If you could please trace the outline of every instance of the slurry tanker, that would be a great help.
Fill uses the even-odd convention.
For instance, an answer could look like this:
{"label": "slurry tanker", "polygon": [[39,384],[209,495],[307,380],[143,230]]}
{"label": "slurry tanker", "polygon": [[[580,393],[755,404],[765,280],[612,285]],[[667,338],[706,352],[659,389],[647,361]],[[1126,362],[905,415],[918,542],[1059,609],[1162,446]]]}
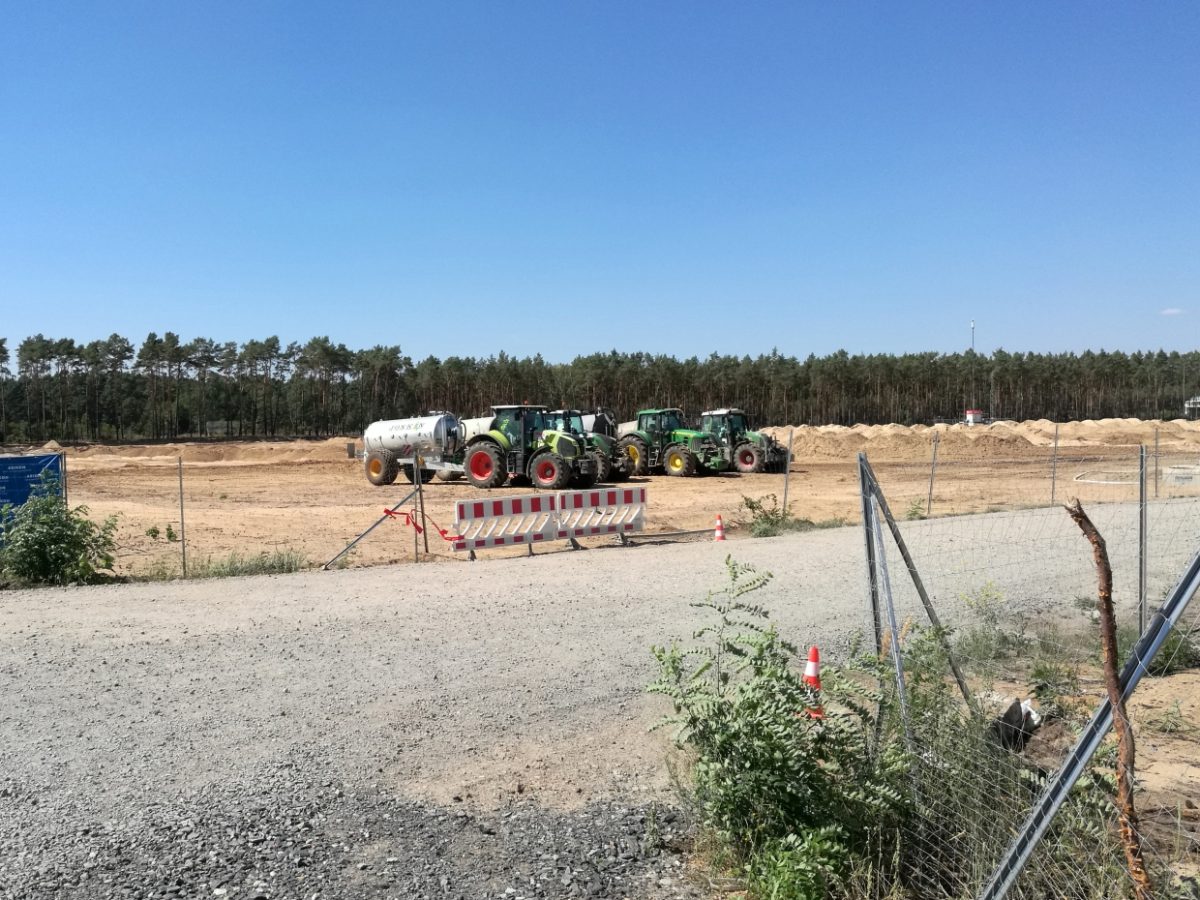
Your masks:
{"label": "slurry tanker", "polygon": [[570,486],[589,487],[596,482],[596,463],[579,438],[550,427],[544,406],[509,405],[492,407],[492,416],[463,420],[442,412],[421,417],[373,422],[363,433],[365,477],[376,486],[391,485],[401,472],[414,482],[419,468],[422,482],[436,475],[447,480],[464,475],[476,488],[503,487],[511,476],[515,482],[531,483],[539,489],[556,490]]}

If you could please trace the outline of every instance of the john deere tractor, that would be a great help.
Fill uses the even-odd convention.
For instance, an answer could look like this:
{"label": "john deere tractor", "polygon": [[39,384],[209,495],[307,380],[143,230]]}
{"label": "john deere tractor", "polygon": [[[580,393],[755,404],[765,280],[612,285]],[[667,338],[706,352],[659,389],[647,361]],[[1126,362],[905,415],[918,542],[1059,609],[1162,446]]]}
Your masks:
{"label": "john deere tractor", "polygon": [[463,462],[466,478],[477,488],[491,488],[503,486],[511,474],[514,478],[527,479],[538,488],[546,490],[560,490],[572,483],[581,487],[589,487],[595,483],[596,469],[594,460],[585,450],[582,439],[552,428],[546,417],[546,407],[526,405],[492,406],[493,417],[489,429],[468,439]]}
{"label": "john deere tractor", "polygon": [[618,442],[618,447],[623,450],[629,461],[631,474],[636,476],[659,470],[673,476],[691,476],[709,471],[720,472],[731,468],[731,449],[721,446],[713,435],[684,427],[683,412],[677,408],[639,410],[633,430],[625,433]]}
{"label": "john deere tractor", "polygon": [[783,472],[787,462],[787,449],[765,433],[750,430],[746,413],[739,409],[718,409],[701,413],[701,428],[714,435],[724,448],[731,450],[734,466],[741,473]]}
{"label": "john deere tractor", "polygon": [[616,439],[601,432],[587,430],[583,414],[578,410],[564,409],[552,411],[547,414],[548,427],[582,439],[596,466],[595,482],[625,481],[630,475],[629,457],[618,449]]}

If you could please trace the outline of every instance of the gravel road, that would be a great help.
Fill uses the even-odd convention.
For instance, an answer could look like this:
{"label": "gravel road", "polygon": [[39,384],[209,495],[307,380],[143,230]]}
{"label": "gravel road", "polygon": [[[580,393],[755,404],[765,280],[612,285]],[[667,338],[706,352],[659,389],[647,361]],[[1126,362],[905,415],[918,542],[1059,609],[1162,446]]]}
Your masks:
{"label": "gravel road", "polygon": [[[865,626],[861,531],[847,528],[765,540],[605,548],[502,559],[208,581],[0,592],[0,897],[8,898],[698,897],[712,893],[679,852],[689,825],[664,765],[668,737],[646,730],[666,709],[642,691],[654,673],[648,646],[689,635],[700,619],[688,604],[723,583],[725,553],[774,573],[775,580],[756,596],[797,643],[820,642],[831,657]],[[963,518],[921,524],[930,548],[967,527]]]}

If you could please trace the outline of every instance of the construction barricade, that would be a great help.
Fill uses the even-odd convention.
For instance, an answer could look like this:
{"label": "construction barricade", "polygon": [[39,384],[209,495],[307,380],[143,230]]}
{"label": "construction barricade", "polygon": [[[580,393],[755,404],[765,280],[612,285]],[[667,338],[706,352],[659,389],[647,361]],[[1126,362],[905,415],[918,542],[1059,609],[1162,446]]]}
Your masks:
{"label": "construction barricade", "polygon": [[457,502],[453,537],[448,539],[455,551],[470,551],[507,546],[526,546],[531,549],[537,543],[555,540],[574,541],[581,537],[620,535],[643,530],[645,519],[646,488],[608,488],[461,501]]}
{"label": "construction barricade", "polygon": [[605,488],[559,493],[559,540],[610,534],[622,535],[634,531],[640,531],[644,528],[646,488],[642,487],[630,488]]}

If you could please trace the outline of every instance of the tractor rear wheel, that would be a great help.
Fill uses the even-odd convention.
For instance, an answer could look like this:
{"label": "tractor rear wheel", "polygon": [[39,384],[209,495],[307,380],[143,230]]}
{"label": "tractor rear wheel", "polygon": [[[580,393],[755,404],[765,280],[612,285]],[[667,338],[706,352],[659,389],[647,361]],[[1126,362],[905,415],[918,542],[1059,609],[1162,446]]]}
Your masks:
{"label": "tractor rear wheel", "polygon": [[749,443],[740,444],[735,450],[734,457],[735,466],[740,473],[760,473],[764,471],[764,459],[761,450],[753,444]]}
{"label": "tractor rear wheel", "polygon": [[385,486],[394,483],[400,468],[393,452],[385,449],[369,451],[365,459],[365,470],[368,481],[375,486]]}
{"label": "tractor rear wheel", "polygon": [[544,490],[561,490],[567,487],[571,477],[571,471],[561,456],[552,452],[548,452],[539,455],[530,463],[529,474],[535,487]]}
{"label": "tractor rear wheel", "polygon": [[591,456],[595,473],[595,477],[593,483],[599,482],[601,483],[608,482],[612,476],[613,468],[611,461],[608,455],[601,451],[597,450],[591,452]]}
{"label": "tractor rear wheel", "polygon": [[697,460],[695,455],[689,450],[683,447],[675,446],[668,448],[664,456],[664,467],[667,475],[676,476],[691,476],[696,474],[697,468]]}
{"label": "tractor rear wheel", "polygon": [[490,442],[485,442],[476,445],[468,450],[465,462],[466,477],[474,487],[487,489],[502,486],[507,479],[507,471],[505,461],[498,447]]}
{"label": "tractor rear wheel", "polygon": [[648,452],[646,443],[640,438],[634,435],[629,435],[619,440],[618,449],[627,456],[627,470],[631,476],[645,476],[648,471]]}

